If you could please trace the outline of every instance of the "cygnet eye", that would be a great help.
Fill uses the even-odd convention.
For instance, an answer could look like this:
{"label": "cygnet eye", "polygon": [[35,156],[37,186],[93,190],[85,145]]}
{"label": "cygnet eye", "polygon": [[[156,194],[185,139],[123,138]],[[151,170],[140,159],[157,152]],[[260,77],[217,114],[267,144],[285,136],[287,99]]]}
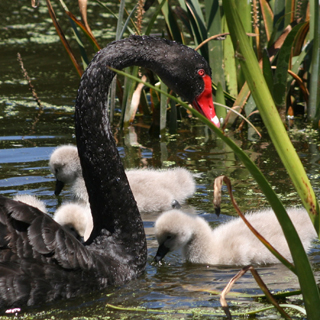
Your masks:
{"label": "cygnet eye", "polygon": [[168,240],[172,238],[172,235],[168,235],[167,237],[167,241]]}

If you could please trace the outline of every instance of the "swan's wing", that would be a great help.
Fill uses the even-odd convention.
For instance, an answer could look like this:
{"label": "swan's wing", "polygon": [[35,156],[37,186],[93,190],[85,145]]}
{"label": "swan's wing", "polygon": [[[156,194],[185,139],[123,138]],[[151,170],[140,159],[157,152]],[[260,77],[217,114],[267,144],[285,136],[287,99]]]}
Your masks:
{"label": "swan's wing", "polygon": [[99,279],[96,274],[104,267],[99,256],[91,252],[84,246],[70,233],[54,221],[51,217],[35,208],[19,202],[0,196],[0,309],[45,303],[58,299],[67,298],[102,288],[102,281],[108,282],[108,279]]}
{"label": "swan's wing", "polygon": [[10,261],[25,259],[33,260],[35,264],[37,262],[59,265],[63,269],[80,269],[87,271],[93,267],[92,254],[70,233],[53,220],[50,216],[33,207],[27,205],[21,202],[11,200],[0,196],[0,261],[8,262],[9,260],[5,256],[11,255]]}

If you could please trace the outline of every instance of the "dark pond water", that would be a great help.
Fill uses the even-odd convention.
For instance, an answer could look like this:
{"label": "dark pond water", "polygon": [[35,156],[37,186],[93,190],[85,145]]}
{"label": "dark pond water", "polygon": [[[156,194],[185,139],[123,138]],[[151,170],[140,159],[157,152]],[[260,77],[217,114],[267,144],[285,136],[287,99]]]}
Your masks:
{"label": "dark pond water", "polygon": [[[58,145],[75,142],[74,134],[73,107],[79,80],[52,26],[44,2],[38,9],[32,9],[27,1],[0,1],[0,193],[10,197],[18,193],[36,195],[45,201],[50,213],[55,212],[59,200],[53,195],[54,181],[48,167],[48,159],[53,149]],[[213,317],[210,313],[222,314],[219,297],[200,290],[221,290],[239,269],[188,264],[184,262],[179,253],[168,254],[165,265],[157,266],[151,264],[157,245],[153,230],[153,224],[158,214],[144,214],[143,218],[147,237],[149,258],[145,274],[139,279],[119,288],[114,288],[70,301],[64,301],[39,309],[29,309],[20,318],[49,319],[106,319],[203,318]],[[182,121],[177,135],[168,135],[161,141],[150,137],[148,133],[149,119],[140,117],[127,132],[119,132],[115,130],[120,154],[126,168],[143,167],[149,166],[159,168],[182,166],[197,174],[197,192],[188,202],[184,209],[202,216],[215,226],[229,219],[235,214],[226,192],[223,197],[222,214],[219,218],[214,213],[212,203],[213,179],[223,173],[232,179],[235,197],[243,211],[254,210],[268,206],[256,183],[242,164],[227,146],[195,119]],[[267,177],[286,206],[301,205],[299,199],[266,134],[259,140],[248,139],[248,132],[237,134],[229,132],[230,137],[249,154]],[[310,178],[316,194],[320,195],[319,176],[320,159],[318,134],[305,128],[304,124],[293,124],[290,135]],[[280,264],[256,268],[272,291],[298,289],[297,279]],[[89,17],[94,17],[96,33],[99,42],[104,45],[112,39],[115,21],[96,5],[92,5]],[[43,106],[43,113],[39,114],[39,108],[33,100],[16,58],[17,52],[21,53],[26,68]],[[267,305],[255,298],[239,297],[229,301],[234,312],[248,308],[254,309]],[[247,274],[234,286],[234,291],[253,295],[261,293],[251,275]],[[137,308],[141,307],[154,310],[175,310],[174,314],[159,314],[147,312],[116,310],[106,306],[107,303],[117,306]],[[310,256],[318,279],[320,263],[319,245],[315,243]],[[264,312],[258,319],[281,318],[274,313]],[[64,201],[72,198],[69,191],[65,190],[60,197]],[[68,23],[58,14],[64,27]],[[294,297],[293,302],[301,304],[299,298]]]}

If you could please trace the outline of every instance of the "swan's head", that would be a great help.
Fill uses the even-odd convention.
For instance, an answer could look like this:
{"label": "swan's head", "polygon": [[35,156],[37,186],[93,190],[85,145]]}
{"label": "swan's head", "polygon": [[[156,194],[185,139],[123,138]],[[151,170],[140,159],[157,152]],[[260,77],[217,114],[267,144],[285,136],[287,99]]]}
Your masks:
{"label": "swan's head", "polygon": [[56,148],[50,157],[49,166],[51,171],[54,175],[56,179],[55,195],[59,195],[65,184],[71,184],[78,178],[76,177],[82,176],[81,164],[79,159],[77,147],[70,145],[64,145]]}
{"label": "swan's head", "polygon": [[159,262],[168,252],[176,250],[185,247],[192,238],[193,234],[193,217],[179,210],[171,210],[166,212],[165,212],[156,220],[155,225],[155,234],[159,245],[157,253],[153,261]]}
{"label": "swan's head", "polygon": [[[195,66],[191,66],[192,74],[187,72],[187,78],[190,78],[189,82],[193,81],[193,84],[190,83],[184,87],[188,88],[189,84],[190,88],[188,95],[182,93],[180,94],[183,98],[184,94],[187,100],[191,103],[196,110],[204,116],[217,127],[220,128],[220,123],[215,111],[212,96],[212,88],[211,71],[203,57],[199,55],[204,61],[195,65]],[[179,88],[175,90],[179,93]],[[189,61],[192,65],[193,60]]]}
{"label": "swan's head", "polygon": [[199,112],[203,115],[209,120],[217,127],[219,128],[220,127],[220,123],[215,111],[212,98],[212,84],[210,75],[206,73],[204,69],[199,69],[198,68],[197,73],[199,77],[200,75],[203,82],[203,89],[200,94],[195,97],[192,102],[193,107]]}
{"label": "swan's head", "polygon": [[141,37],[132,37],[130,41],[138,41],[142,48],[143,42],[148,49],[147,53],[142,52],[148,63],[148,55],[154,57],[149,60],[149,65],[144,65],[157,73],[161,79],[169,88],[173,90],[183,98],[193,105],[193,107],[211,121],[215,126],[219,127],[220,125],[218,118],[216,115],[212,98],[212,93],[211,70],[209,65],[202,55],[191,48],[176,42],[152,37],[143,36]]}
{"label": "swan's head", "polygon": [[215,111],[212,96],[212,91],[211,70],[206,60],[197,52],[190,48],[181,46],[177,50],[173,50],[166,53],[166,57],[171,57],[172,61],[164,74],[160,70],[159,74],[161,78],[165,83],[182,97],[190,102],[195,109],[203,115],[216,126],[220,128],[220,123]]}

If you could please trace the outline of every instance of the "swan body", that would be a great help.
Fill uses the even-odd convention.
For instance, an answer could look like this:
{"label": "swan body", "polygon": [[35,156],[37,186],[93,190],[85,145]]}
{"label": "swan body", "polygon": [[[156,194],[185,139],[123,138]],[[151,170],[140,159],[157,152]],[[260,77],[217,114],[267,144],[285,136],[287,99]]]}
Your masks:
{"label": "swan body", "polygon": [[[159,244],[159,248],[155,260],[160,261],[167,252],[181,248],[183,255],[187,261],[194,263],[217,265],[233,265],[242,266],[252,264],[262,264],[279,263],[278,259],[262,244],[248,228],[240,217],[223,224],[212,230],[208,223],[202,217],[188,215],[179,210],[172,210],[162,214],[156,221],[155,226],[155,233]],[[247,219],[257,231],[279,251],[287,260],[292,261],[290,251],[279,223],[272,209],[267,209],[256,212],[245,214]],[[312,240],[316,238],[316,232],[305,209],[299,208],[289,208],[287,211],[299,235],[303,245],[306,251],[310,248]]]}
{"label": "swan body", "polygon": [[39,305],[60,299],[66,299],[105,288],[111,285],[121,285],[139,276],[144,272],[147,259],[147,249],[143,223],[127,180],[111,129],[107,113],[108,88],[115,74],[108,66],[120,69],[134,65],[145,67],[157,73],[168,86],[183,98],[195,104],[213,123],[216,117],[213,108],[212,96],[208,93],[211,88],[210,69],[206,61],[192,49],[177,43],[147,36],[133,36],[129,38],[113,42],[97,53],[82,76],[75,105],[75,133],[82,171],[88,195],[93,222],[93,228],[89,238],[83,245],[75,237],[46,214],[34,207],[21,202],[0,196],[0,309]]}
{"label": "swan body", "polygon": [[56,222],[65,227],[75,230],[76,233],[86,241],[89,237],[93,228],[93,222],[90,208],[88,205],[84,205],[79,203],[70,203],[72,202],[63,204],[58,208],[54,214],[53,218]]}
{"label": "swan body", "polygon": [[[176,200],[180,204],[184,203],[187,198],[193,195],[196,188],[193,176],[187,169],[179,167],[165,170],[157,169],[132,169],[126,170],[126,175],[138,207],[140,212],[163,211],[171,209]],[[51,172],[56,176],[56,183],[55,194],[57,195],[61,192],[62,188],[65,184],[71,184],[71,190],[74,195],[76,200],[85,203],[89,202],[85,184],[82,176],[82,172],[77,147],[70,145],[63,145],[56,148],[50,156],[49,165]]]}
{"label": "swan body", "polygon": [[161,211],[172,209],[176,200],[180,204],[184,203],[186,199],[194,194],[196,188],[193,176],[187,169],[179,167],[164,170],[150,169],[131,169],[126,171],[126,173],[128,180],[139,210],[140,212]]}

